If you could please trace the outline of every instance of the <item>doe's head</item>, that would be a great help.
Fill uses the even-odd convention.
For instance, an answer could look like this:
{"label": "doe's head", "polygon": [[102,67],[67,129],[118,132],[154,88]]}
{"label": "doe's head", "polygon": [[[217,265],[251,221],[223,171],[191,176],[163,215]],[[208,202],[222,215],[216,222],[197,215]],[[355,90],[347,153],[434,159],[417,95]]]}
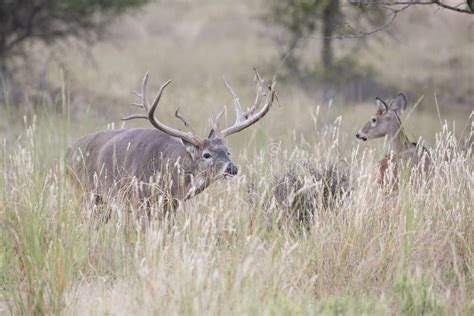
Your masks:
{"label": "doe's head", "polygon": [[365,141],[369,139],[374,139],[384,137],[387,135],[393,135],[400,129],[401,125],[400,116],[405,110],[407,106],[407,100],[404,94],[400,93],[388,105],[381,99],[377,97],[376,99],[377,111],[370,119],[356,134],[356,138]]}

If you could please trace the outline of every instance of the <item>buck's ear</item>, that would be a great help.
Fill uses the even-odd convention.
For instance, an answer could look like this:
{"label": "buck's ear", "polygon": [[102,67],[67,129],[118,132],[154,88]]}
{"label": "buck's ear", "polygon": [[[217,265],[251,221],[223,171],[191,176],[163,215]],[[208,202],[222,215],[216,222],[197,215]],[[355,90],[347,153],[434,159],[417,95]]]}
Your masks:
{"label": "buck's ear", "polygon": [[181,139],[181,141],[185,148],[192,157],[194,161],[194,158],[195,160],[197,156],[198,157],[199,152],[199,148],[195,145],[186,141]]}
{"label": "buck's ear", "polygon": [[392,102],[391,101],[390,108],[398,113],[403,113],[407,107],[407,103],[408,104],[406,96],[404,94],[400,93],[400,94],[396,96],[394,100]]}
{"label": "buck's ear", "polygon": [[388,107],[386,103],[381,99],[377,97],[376,98],[376,104],[379,109],[384,113],[386,113],[388,111]]}

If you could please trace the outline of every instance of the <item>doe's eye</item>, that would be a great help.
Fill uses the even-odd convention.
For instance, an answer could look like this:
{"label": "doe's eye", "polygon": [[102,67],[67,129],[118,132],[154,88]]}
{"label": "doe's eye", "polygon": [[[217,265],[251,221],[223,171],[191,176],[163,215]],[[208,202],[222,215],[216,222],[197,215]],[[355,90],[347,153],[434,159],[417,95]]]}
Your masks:
{"label": "doe's eye", "polygon": [[204,153],[203,156],[206,160],[207,159],[211,158],[211,154],[209,153]]}

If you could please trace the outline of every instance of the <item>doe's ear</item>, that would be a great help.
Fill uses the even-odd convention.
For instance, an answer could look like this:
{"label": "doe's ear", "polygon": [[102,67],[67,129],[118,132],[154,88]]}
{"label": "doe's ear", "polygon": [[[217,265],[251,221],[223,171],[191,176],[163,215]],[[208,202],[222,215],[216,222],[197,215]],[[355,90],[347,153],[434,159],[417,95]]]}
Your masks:
{"label": "doe's ear", "polygon": [[384,113],[386,113],[388,111],[388,107],[386,103],[381,99],[378,97],[376,97],[376,104],[379,109]]}
{"label": "doe's ear", "polygon": [[398,113],[403,113],[406,109],[408,104],[406,96],[402,93],[400,93],[400,94],[396,96],[394,100],[390,103],[390,108]]}
{"label": "doe's ear", "polygon": [[212,139],[217,138],[217,133],[216,133],[214,128],[212,128],[208,136],[208,139]]}
{"label": "doe's ear", "polygon": [[193,160],[197,158],[199,153],[199,148],[195,145],[186,141],[181,139],[181,141],[185,148],[191,156],[192,156]]}

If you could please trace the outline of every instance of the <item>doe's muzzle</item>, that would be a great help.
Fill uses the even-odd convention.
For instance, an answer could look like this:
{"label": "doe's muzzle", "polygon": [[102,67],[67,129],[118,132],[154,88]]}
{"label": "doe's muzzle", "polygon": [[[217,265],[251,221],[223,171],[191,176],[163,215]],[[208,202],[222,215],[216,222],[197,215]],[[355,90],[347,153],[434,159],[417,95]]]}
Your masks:
{"label": "doe's muzzle", "polygon": [[363,135],[358,132],[356,135],[355,135],[357,139],[361,139],[361,140],[365,141],[367,140],[367,136]]}
{"label": "doe's muzzle", "polygon": [[226,174],[232,175],[236,175],[238,172],[238,168],[235,164],[231,163],[229,163],[225,171]]}

